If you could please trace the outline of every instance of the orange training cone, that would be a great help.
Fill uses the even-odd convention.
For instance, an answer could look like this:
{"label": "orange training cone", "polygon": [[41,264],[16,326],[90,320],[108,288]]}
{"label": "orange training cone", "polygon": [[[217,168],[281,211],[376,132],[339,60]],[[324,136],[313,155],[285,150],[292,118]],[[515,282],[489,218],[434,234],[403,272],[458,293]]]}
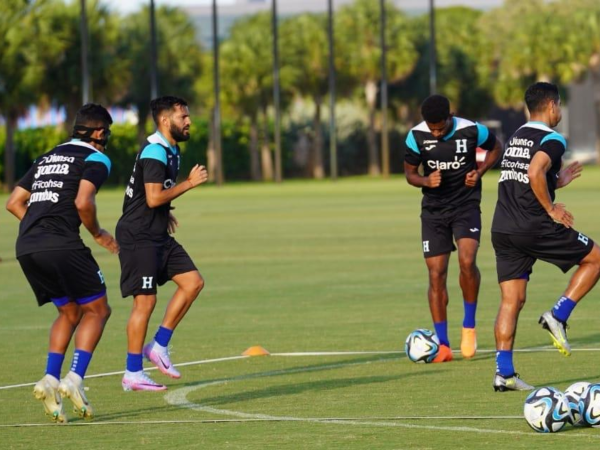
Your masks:
{"label": "orange training cone", "polygon": [[246,350],[241,354],[244,356],[266,356],[270,355],[269,351],[260,346],[252,346]]}

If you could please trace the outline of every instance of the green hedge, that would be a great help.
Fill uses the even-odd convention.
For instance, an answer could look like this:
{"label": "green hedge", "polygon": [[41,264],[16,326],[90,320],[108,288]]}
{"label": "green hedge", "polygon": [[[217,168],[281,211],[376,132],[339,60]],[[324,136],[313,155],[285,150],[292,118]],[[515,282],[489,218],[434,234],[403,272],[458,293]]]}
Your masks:
{"label": "green hedge", "polygon": [[[250,180],[249,142],[249,123],[226,120],[222,124],[223,163],[225,180]],[[112,134],[106,152],[113,163],[108,185],[124,185],[130,177],[135,156],[139,149],[136,126],[128,124],[114,124],[112,128]],[[23,176],[35,158],[68,139],[67,133],[56,127],[44,127],[34,129],[20,130],[15,133],[16,161],[16,180]],[[356,123],[338,136],[338,163],[340,176],[366,173],[367,169],[366,129],[361,124]],[[192,133],[189,141],[181,145],[182,152],[181,177],[185,178],[195,163],[206,165],[209,136],[209,124],[207,120],[199,119],[193,122]],[[293,148],[301,134],[311,127],[309,123],[292,123],[282,130],[282,158],[284,178],[301,177],[304,171],[293,163]],[[390,135],[390,141],[392,172],[402,172],[403,151],[402,136],[394,131]],[[0,127],[0,175],[4,180],[4,154],[5,128]],[[326,127],[324,127],[324,159],[327,174],[329,171],[329,138]],[[273,124],[270,131],[273,137]]]}

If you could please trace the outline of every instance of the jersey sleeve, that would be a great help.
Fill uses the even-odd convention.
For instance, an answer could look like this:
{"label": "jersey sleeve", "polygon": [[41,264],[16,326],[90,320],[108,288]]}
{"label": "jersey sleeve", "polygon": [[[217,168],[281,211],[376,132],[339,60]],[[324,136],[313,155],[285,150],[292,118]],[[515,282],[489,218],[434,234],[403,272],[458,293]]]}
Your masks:
{"label": "jersey sleeve", "polygon": [[479,123],[476,123],[478,135],[477,140],[477,146],[485,150],[489,151],[493,149],[496,143],[496,136],[491,132],[489,130],[486,126]]}
{"label": "jersey sleeve", "polygon": [[35,171],[37,166],[34,164],[21,179],[17,184],[17,186],[18,186],[30,192],[31,193],[34,176]]}
{"label": "jersey sleeve", "polygon": [[548,154],[551,159],[553,163],[559,161],[562,157],[566,150],[566,141],[563,136],[556,132],[552,132],[543,138],[540,143],[540,150]]}
{"label": "jersey sleeve", "polygon": [[415,139],[412,130],[408,134],[405,141],[405,162],[411,165],[415,166],[419,166],[421,163],[421,152]]}
{"label": "jersey sleeve", "polygon": [[95,185],[97,192],[110,174],[111,165],[111,161],[105,154],[98,152],[94,152],[85,159],[85,163],[82,175],[82,179],[89,181]]}
{"label": "jersey sleeve", "polygon": [[143,183],[163,183],[166,178],[167,157],[165,148],[157,144],[151,144],[144,148],[139,159],[139,163],[143,171]]}

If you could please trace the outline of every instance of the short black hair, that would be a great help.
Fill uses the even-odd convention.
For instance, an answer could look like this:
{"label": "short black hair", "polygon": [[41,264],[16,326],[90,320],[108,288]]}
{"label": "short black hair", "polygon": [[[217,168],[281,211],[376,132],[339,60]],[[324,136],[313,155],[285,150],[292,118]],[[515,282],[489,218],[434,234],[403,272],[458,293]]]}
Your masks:
{"label": "short black hair", "polygon": [[188,106],[188,103],[182,98],[174,96],[164,96],[154,99],[150,102],[150,106],[154,122],[158,125],[158,119],[162,112],[172,110],[176,106]]}
{"label": "short black hair", "polygon": [[536,82],[528,87],[525,93],[525,102],[530,113],[537,112],[544,108],[548,101],[558,102],[560,96],[559,91],[557,86],[551,83],[545,82]]}
{"label": "short black hair", "polygon": [[429,123],[438,123],[447,119],[450,115],[450,101],[444,96],[436,94],[426,97],[421,106],[421,114],[424,120]]}
{"label": "short black hair", "polygon": [[113,121],[109,112],[102,105],[94,103],[89,103],[82,106],[78,111],[75,118],[74,127],[80,126],[84,126],[92,128],[99,127],[109,128]]}

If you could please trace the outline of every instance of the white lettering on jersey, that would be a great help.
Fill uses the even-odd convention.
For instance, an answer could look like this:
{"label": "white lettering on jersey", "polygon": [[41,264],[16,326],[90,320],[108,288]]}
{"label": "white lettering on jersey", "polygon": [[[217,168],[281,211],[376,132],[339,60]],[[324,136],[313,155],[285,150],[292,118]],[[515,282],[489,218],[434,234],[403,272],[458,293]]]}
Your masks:
{"label": "white lettering on jersey", "polygon": [[29,199],[28,204],[29,205],[33,203],[40,202],[50,201],[53,203],[57,203],[59,199],[59,194],[53,191],[43,190],[45,191],[32,193]]}
{"label": "white lettering on jersey", "polygon": [[438,142],[438,140],[424,140],[423,143],[424,145],[429,144],[434,144]]}
{"label": "white lettering on jersey", "polygon": [[104,284],[105,282],[104,277],[100,269],[97,273],[99,277],[101,284]]}
{"label": "white lettering on jersey", "polygon": [[32,190],[39,189],[55,188],[62,189],[64,183],[61,181],[47,180],[49,181],[35,181],[32,185]]}
{"label": "white lettering on jersey", "polygon": [[533,147],[535,143],[531,140],[520,138],[512,138],[509,143],[510,146],[520,146]]}
{"label": "white lettering on jersey", "polygon": [[459,159],[458,160],[458,156],[455,156],[455,160],[453,162],[437,161],[431,160],[427,161],[427,165],[431,168],[437,170],[455,170],[460,169],[461,165],[465,165],[465,158],[464,156]]}
{"label": "white lettering on jersey", "polygon": [[474,233],[475,233],[480,230],[477,228],[470,228],[470,231]]}
{"label": "white lettering on jersey", "polygon": [[133,188],[131,186],[127,186],[125,194],[130,198],[134,197],[133,196]]}
{"label": "white lettering on jersey", "polygon": [[530,153],[530,149],[528,148],[516,147],[508,147],[505,152],[504,157],[524,158],[529,159],[531,158]]}
{"label": "white lettering on jersey", "polygon": [[143,279],[143,284],[142,289],[151,289],[152,287],[152,283],[153,277],[142,277]]}
{"label": "white lettering on jersey", "polygon": [[52,164],[54,165],[42,166],[38,166],[36,174],[34,176],[36,179],[43,175],[54,174],[60,174],[65,175],[69,173],[69,164]]}
{"label": "white lettering on jersey", "polygon": [[529,184],[529,179],[528,174],[516,171],[517,170],[502,170],[500,180],[499,178],[499,183],[508,180],[517,181],[522,183]]}
{"label": "white lettering on jersey", "polygon": [[432,145],[431,145],[424,147],[424,150],[429,151],[435,148],[437,146],[434,144]]}
{"label": "white lettering on jersey", "polygon": [[429,241],[423,241],[423,252],[428,252],[430,251],[429,246]]}
{"label": "white lettering on jersey", "polygon": [[75,157],[68,157],[66,156],[53,154],[53,155],[46,156],[42,157],[42,161],[40,161],[40,164],[54,163],[65,162],[72,163],[75,161]]}
{"label": "white lettering on jersey", "polygon": [[587,246],[589,242],[589,238],[581,233],[579,233],[578,238],[578,240],[582,242],[583,244]]}
{"label": "white lettering on jersey", "polygon": [[467,139],[460,139],[455,141],[456,143],[456,153],[467,153]]}

